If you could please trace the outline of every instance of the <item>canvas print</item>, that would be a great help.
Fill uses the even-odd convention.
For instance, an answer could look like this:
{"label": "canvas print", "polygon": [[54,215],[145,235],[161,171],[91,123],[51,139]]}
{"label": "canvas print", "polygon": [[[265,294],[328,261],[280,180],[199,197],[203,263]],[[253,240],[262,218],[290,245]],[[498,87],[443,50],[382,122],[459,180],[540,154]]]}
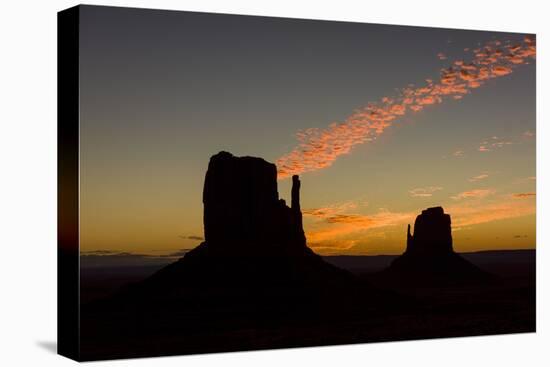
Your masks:
{"label": "canvas print", "polygon": [[535,332],[536,173],[535,168],[535,108],[536,36],[529,34],[108,7],[80,6],[59,12],[59,353],[78,360],[124,358]]}

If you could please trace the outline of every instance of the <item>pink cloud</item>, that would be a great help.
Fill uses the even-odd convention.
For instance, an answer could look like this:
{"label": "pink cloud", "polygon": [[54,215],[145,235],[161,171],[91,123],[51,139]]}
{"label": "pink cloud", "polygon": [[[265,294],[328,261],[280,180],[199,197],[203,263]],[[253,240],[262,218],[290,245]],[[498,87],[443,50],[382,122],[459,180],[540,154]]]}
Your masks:
{"label": "pink cloud", "polygon": [[511,73],[512,71],[512,69],[511,68],[506,66],[497,65],[493,67],[492,71],[494,75],[499,76],[503,76]]}
{"label": "pink cloud", "polygon": [[[473,51],[473,58],[467,62],[463,60],[456,60],[450,63],[451,67],[442,69],[439,80],[426,79],[426,84],[415,88],[410,85],[404,88],[395,97],[383,97],[379,103],[370,103],[354,112],[342,122],[331,123],[327,128],[312,128],[297,132],[298,147],[276,160],[279,179],[302,173],[330,167],[336,159],[351,152],[353,147],[374,140],[400,117],[410,113],[418,112],[431,105],[442,103],[445,99],[458,100],[480,87],[489,80],[510,74],[517,67],[536,57],[535,38],[526,37],[524,41],[517,45],[504,44],[499,41],[493,41]],[[491,150],[490,146],[481,145],[479,151],[485,152]]]}

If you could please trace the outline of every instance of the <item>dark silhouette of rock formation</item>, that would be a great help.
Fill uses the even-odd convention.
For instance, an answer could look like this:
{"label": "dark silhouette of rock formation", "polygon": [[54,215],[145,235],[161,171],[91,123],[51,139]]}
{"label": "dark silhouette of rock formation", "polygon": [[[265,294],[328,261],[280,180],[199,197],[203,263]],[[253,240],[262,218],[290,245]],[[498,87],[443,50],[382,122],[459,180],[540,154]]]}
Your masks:
{"label": "dark silhouette of rock formation", "polygon": [[296,250],[305,248],[305,237],[302,225],[302,217],[299,201],[300,182],[298,176],[293,176],[292,195],[292,204],[290,208],[279,197],[277,189],[277,173],[276,166],[260,158],[248,157],[236,157],[226,152],[220,152],[211,158],[205,180],[203,193],[205,242],[211,247],[221,247],[220,251],[228,250],[228,256],[266,253],[271,255],[275,252]]}
{"label": "dark silhouette of rock formation", "polygon": [[175,293],[190,294],[232,289],[242,289],[251,294],[275,287],[281,289],[327,287],[351,283],[356,279],[352,274],[327,263],[307,246],[302,224],[302,214],[300,208],[300,181],[297,175],[292,177],[291,207],[287,206],[284,200],[278,199],[276,166],[260,158],[250,157],[236,157],[227,152],[221,152],[211,157],[205,179],[203,192],[205,241],[176,262],[165,267],[144,281],[127,288],[121,293],[125,295],[154,294],[170,297]]}
{"label": "dark silhouette of rock formation", "polygon": [[423,210],[421,214],[417,216],[414,226],[414,237],[410,232],[410,224],[408,225],[407,236],[407,245],[406,252],[416,254],[432,254],[453,252],[451,229],[451,219],[449,214],[445,214],[442,207],[434,207]]}
{"label": "dark silhouette of rock formation", "polygon": [[406,251],[392,262],[388,269],[383,273],[387,280],[398,285],[420,286],[435,285],[467,284],[487,280],[490,276],[453,251],[451,228],[451,218],[449,214],[445,214],[442,207],[433,207],[422,211],[416,218],[414,226],[414,234],[411,234],[411,228],[409,223],[407,231],[407,244]]}

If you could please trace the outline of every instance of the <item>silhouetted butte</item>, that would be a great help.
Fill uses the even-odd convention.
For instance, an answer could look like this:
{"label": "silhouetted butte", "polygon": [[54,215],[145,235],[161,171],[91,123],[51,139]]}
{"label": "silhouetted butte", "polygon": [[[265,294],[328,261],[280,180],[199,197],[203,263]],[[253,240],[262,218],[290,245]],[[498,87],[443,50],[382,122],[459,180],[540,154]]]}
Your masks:
{"label": "silhouetted butte", "polygon": [[284,200],[279,198],[277,187],[277,170],[275,165],[260,158],[250,157],[236,157],[227,152],[221,152],[211,157],[205,178],[203,192],[205,241],[177,261],[160,270],[147,279],[124,290],[121,294],[126,296],[155,295],[169,297],[200,292],[226,292],[237,289],[252,294],[271,291],[276,288],[283,292],[291,292],[295,289],[326,289],[352,283],[356,280],[353,275],[326,262],[308,247],[302,225],[302,214],[300,208],[300,181],[297,175],[292,177],[291,207],[287,206]]}
{"label": "silhouetted butte", "polygon": [[442,207],[433,207],[422,211],[417,217],[414,224],[414,234],[411,234],[411,228],[408,224],[407,235],[407,244],[406,251],[392,262],[389,267],[382,273],[386,279],[396,285],[411,286],[466,284],[489,280],[489,275],[453,251],[453,246],[451,228],[451,218],[449,214],[445,214]]}

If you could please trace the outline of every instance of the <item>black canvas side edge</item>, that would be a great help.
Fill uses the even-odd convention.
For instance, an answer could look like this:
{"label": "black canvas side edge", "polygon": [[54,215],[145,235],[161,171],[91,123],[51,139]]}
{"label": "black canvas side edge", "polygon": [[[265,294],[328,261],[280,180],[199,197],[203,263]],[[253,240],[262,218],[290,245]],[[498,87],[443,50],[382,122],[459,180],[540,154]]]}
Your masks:
{"label": "black canvas side edge", "polygon": [[58,240],[57,321],[57,342],[58,354],[77,360],[79,359],[79,206],[79,6],[58,12],[57,16],[58,68],[58,100],[57,104],[58,122],[58,158]]}

